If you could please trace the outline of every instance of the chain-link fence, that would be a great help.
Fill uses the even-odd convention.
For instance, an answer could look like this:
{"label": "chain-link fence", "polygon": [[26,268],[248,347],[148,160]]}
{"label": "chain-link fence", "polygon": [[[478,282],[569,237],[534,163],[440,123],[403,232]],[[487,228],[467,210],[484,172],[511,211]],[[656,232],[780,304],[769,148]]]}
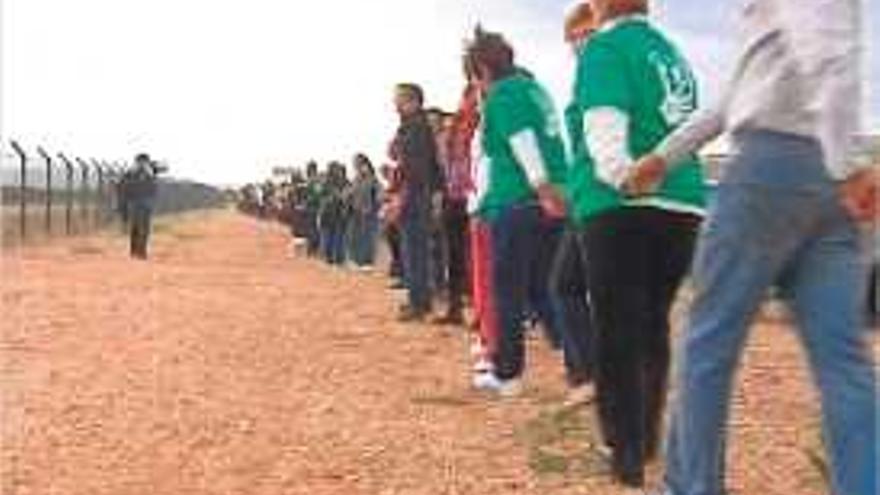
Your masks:
{"label": "chain-link fence", "polygon": [[[0,244],[7,246],[33,242],[56,236],[82,234],[96,231],[122,221],[117,185],[128,164],[68,156],[63,153],[51,153],[41,147],[26,148],[13,141],[0,143],[0,235]],[[159,183],[156,211],[159,215],[221,206],[224,200],[222,191],[200,183],[162,178]]]}

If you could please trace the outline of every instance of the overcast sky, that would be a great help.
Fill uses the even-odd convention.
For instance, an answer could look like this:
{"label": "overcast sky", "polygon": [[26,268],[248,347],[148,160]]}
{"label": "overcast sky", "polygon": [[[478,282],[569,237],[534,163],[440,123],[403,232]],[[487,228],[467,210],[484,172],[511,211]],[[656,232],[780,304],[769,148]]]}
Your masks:
{"label": "overcast sky", "polygon": [[[488,29],[502,31],[513,41],[520,61],[551,89],[561,107],[567,101],[572,70],[570,53],[561,41],[561,17],[568,0],[343,0],[331,1],[265,0],[0,0],[2,8],[2,136],[78,156],[123,160],[142,150],[169,161],[175,175],[218,184],[239,183],[264,177],[274,165],[298,165],[310,158],[348,160],[355,151],[364,150],[379,162],[397,121],[390,102],[393,83],[407,79],[424,84],[430,103],[453,108],[461,88],[460,57],[463,39],[478,20]],[[733,17],[739,0],[666,0],[654,2],[658,19],[694,63],[707,101],[713,99],[730,61]],[[868,25],[880,25],[880,2],[871,1]],[[869,112],[876,128],[880,117],[880,98],[875,94]],[[880,59],[872,54],[870,81],[880,81]],[[876,28],[871,34],[873,45],[878,45]]]}

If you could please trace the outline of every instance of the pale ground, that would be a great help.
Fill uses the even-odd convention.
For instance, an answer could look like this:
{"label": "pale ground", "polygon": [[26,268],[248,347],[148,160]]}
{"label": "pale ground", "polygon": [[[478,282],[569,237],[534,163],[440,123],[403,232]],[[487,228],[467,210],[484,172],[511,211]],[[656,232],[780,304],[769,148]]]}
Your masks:
{"label": "pale ground", "polygon": [[[3,254],[2,261],[2,489],[2,495],[295,494],[486,494],[616,494],[590,446],[593,437],[587,410],[563,410],[560,405],[563,390],[559,360],[539,339],[532,339],[526,396],[515,400],[490,400],[469,389],[467,337],[461,330],[396,324],[392,317],[398,296],[387,291],[384,277],[337,271],[288,253],[283,229],[228,212],[217,212],[164,221],[157,229],[152,261],[145,263],[128,260],[125,240],[111,233]],[[786,325],[766,321],[755,333],[737,385],[731,455],[731,484],[736,494],[822,495],[822,479],[809,457],[816,452],[818,407],[797,342]]]}

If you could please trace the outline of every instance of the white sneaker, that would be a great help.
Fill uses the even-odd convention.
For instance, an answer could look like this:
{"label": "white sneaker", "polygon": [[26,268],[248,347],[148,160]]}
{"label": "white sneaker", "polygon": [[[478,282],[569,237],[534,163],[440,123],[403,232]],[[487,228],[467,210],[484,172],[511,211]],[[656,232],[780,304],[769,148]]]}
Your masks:
{"label": "white sneaker", "polygon": [[522,386],[521,381],[516,379],[506,380],[501,380],[492,372],[475,374],[473,380],[473,384],[476,389],[492,392],[502,397],[514,397],[519,396],[522,392]]}
{"label": "white sneaker", "polygon": [[572,407],[587,404],[593,400],[595,394],[593,386],[590,384],[583,384],[569,389],[563,402],[563,407]]}
{"label": "white sneaker", "polygon": [[476,373],[488,373],[493,371],[493,364],[489,360],[484,357],[480,357],[476,362],[473,367],[473,371]]}
{"label": "white sneaker", "polygon": [[481,342],[480,342],[479,338],[475,338],[472,342],[469,349],[471,356],[475,358],[479,358],[485,355],[485,349]]}

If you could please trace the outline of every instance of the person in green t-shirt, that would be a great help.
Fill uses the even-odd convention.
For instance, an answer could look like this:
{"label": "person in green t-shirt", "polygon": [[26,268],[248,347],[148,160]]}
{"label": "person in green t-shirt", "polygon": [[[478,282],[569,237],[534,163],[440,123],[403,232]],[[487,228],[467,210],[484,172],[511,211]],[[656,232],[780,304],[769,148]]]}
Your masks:
{"label": "person in green t-shirt", "polygon": [[596,386],[602,430],[606,445],[611,448],[614,478],[626,486],[638,488],[644,484],[644,465],[657,454],[659,428],[665,401],[670,354],[670,310],[678,289],[689,268],[705,199],[705,187],[698,158],[689,155],[651,195],[628,196],[627,185],[635,159],[650,151],[689,116],[697,106],[697,85],[689,65],[672,43],[647,20],[647,0],[591,0],[601,26],[579,53],[572,103],[566,113],[575,163],[567,183],[572,219],[579,227],[584,256],[589,260],[587,282],[597,334]]}
{"label": "person in green t-shirt", "polygon": [[564,205],[560,191],[566,176],[566,157],[559,121],[551,99],[541,85],[514,64],[514,51],[499,34],[480,32],[467,52],[484,95],[480,136],[485,170],[488,180],[484,193],[478,200],[477,215],[489,225],[492,241],[491,256],[494,300],[499,330],[499,342],[492,358],[494,370],[476,375],[474,382],[475,387],[507,395],[517,393],[524,362],[523,326],[529,309],[537,314],[551,338],[556,336],[548,290],[549,267],[560,234]]}

